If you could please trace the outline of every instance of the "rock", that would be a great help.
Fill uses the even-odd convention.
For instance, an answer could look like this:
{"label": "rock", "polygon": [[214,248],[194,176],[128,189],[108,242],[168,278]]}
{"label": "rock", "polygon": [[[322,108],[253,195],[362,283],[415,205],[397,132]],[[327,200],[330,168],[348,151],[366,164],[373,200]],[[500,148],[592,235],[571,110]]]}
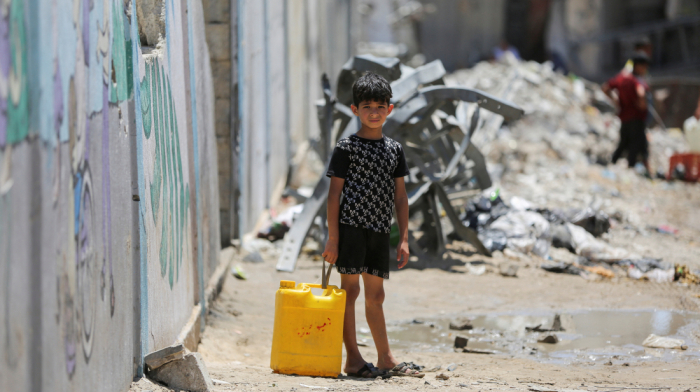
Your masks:
{"label": "rock", "polygon": [[473,327],[471,323],[471,320],[465,319],[459,319],[450,322],[449,327],[450,330],[469,330],[473,329]]}
{"label": "rock", "polygon": [[501,263],[499,266],[499,270],[501,275],[507,277],[517,277],[517,272],[519,268],[519,266],[515,264],[507,263]]}
{"label": "rock", "polygon": [[447,365],[447,369],[448,371],[452,371],[456,370],[456,369],[458,365],[454,363]]}
{"label": "rock", "polygon": [[139,35],[142,41],[142,45],[155,47],[158,43],[160,39],[165,39],[165,4],[163,0],[146,0],[136,2],[136,8],[139,31]]}
{"label": "rock", "polygon": [[243,258],[243,261],[247,262],[256,263],[263,263],[264,261],[263,257],[262,256],[259,252],[255,251],[250,253]]}
{"label": "rock", "polygon": [[146,371],[151,371],[156,369],[164,365],[169,362],[181,359],[185,356],[185,349],[183,344],[177,344],[148,354],[144,359],[146,367]]}
{"label": "rock", "polygon": [[466,347],[468,342],[468,338],[461,336],[456,336],[455,339],[454,344],[454,348],[460,349]]}
{"label": "rock", "polygon": [[557,336],[555,335],[548,335],[538,340],[538,343],[555,344],[559,342],[559,340]]}
{"label": "rock", "polygon": [[439,373],[441,374],[436,375],[436,379],[445,380],[447,380],[451,377],[443,373]]}
{"label": "rock", "polygon": [[166,385],[170,388],[193,392],[208,392],[213,390],[213,383],[199,353],[190,353],[180,359],[166,363],[166,364],[152,371],[147,373],[147,377]]}
{"label": "rock", "polygon": [[611,366],[613,365],[612,362],[613,361],[609,361],[603,364],[606,366]]}

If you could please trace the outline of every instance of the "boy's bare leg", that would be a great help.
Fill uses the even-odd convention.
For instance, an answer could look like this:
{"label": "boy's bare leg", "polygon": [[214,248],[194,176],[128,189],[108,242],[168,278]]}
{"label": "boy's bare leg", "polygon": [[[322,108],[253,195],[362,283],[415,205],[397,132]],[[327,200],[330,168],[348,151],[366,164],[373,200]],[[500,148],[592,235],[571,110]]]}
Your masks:
{"label": "boy's bare leg", "polygon": [[377,368],[384,370],[393,368],[399,363],[393,356],[390,350],[386,329],[386,325],[383,310],[383,304],[385,296],[383,285],[384,279],[367,273],[362,274],[364,284],[365,294],[365,304],[366,318],[370,328],[377,351],[378,355]]}
{"label": "boy's bare leg", "polygon": [[340,274],[341,278],[341,288],[347,292],[343,331],[343,339],[345,346],[347,355],[344,370],[347,373],[355,373],[361,369],[366,362],[361,355],[357,344],[355,318],[355,303],[360,293],[359,274]]}

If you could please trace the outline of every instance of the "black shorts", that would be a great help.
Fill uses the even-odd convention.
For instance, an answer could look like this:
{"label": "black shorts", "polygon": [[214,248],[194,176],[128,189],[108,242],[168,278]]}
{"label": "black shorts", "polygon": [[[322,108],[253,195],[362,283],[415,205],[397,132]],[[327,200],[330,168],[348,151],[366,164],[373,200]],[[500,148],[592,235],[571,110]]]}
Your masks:
{"label": "black shorts", "polygon": [[626,154],[629,167],[634,167],[639,157],[644,162],[648,160],[649,153],[648,144],[645,131],[646,125],[644,120],[638,119],[621,123],[620,134],[620,139],[617,148],[613,154],[612,160],[613,164],[620,158]]}
{"label": "black shorts", "polygon": [[350,225],[343,224],[339,224],[339,248],[338,259],[335,265],[339,273],[344,274],[355,274],[366,273],[386,279],[389,279],[390,244],[390,234],[377,232],[369,229],[355,227]]}

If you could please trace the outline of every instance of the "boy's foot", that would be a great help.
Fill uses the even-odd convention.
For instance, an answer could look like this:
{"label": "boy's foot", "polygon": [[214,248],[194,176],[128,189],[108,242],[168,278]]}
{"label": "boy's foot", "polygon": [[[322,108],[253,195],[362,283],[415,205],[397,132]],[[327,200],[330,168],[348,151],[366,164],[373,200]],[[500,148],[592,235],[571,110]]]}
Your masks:
{"label": "boy's foot", "polygon": [[371,363],[365,363],[358,371],[352,372],[346,371],[347,377],[366,378],[373,378],[380,377],[384,378],[387,376],[387,372],[376,367]]}
{"label": "boy's foot", "polygon": [[391,369],[388,373],[391,376],[405,376],[419,378],[423,378],[426,374],[420,372],[420,366],[416,365],[411,362],[402,362]]}

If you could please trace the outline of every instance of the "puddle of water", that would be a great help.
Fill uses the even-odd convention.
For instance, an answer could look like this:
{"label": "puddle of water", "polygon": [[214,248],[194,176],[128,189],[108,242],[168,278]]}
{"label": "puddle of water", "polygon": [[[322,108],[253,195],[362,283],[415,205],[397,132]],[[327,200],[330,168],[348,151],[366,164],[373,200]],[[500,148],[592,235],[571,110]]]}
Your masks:
{"label": "puddle of water", "polygon": [[[644,311],[601,311],[560,312],[563,331],[544,333],[526,331],[526,327],[541,326],[548,329],[552,324],[555,314],[529,313],[488,314],[470,317],[474,330],[456,331],[448,329],[450,320],[443,319],[425,320],[423,324],[403,323],[388,326],[388,334],[392,348],[416,351],[431,351],[452,352],[455,336],[460,335],[469,338],[467,348],[536,359],[546,362],[566,363],[577,362],[606,362],[612,358],[621,362],[643,361],[652,359],[669,361],[691,359],[700,360],[700,345],[694,340],[692,331],[700,331],[700,314],[662,310]],[[686,351],[643,348],[641,344],[648,335],[653,334],[683,339],[689,347]],[[536,342],[544,334],[556,334],[560,343],[548,344]],[[360,333],[360,338],[371,338]]]}

